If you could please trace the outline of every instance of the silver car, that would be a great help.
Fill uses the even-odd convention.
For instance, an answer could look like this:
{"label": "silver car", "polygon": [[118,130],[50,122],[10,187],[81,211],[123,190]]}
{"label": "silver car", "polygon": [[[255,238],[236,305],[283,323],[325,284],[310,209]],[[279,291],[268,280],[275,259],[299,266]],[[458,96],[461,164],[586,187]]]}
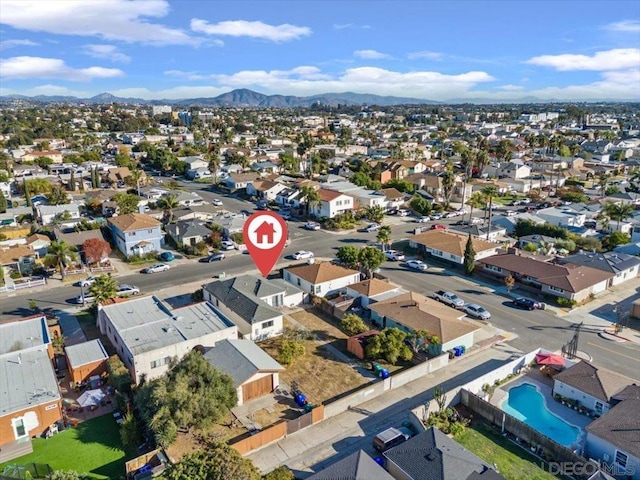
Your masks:
{"label": "silver car", "polygon": [[479,305],[475,304],[467,304],[461,309],[466,313],[471,316],[483,320],[487,320],[491,318],[491,313],[483,307]]}

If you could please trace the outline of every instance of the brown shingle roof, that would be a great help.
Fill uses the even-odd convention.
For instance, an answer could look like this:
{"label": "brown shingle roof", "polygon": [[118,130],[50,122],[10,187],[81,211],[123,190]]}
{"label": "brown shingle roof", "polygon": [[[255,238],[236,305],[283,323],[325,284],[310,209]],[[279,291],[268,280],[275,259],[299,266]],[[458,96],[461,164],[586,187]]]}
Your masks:
{"label": "brown shingle roof", "polygon": [[380,189],[379,192],[384,195],[387,199],[391,199],[404,198],[405,195],[401,192],[399,191],[395,188],[386,188],[384,189]]}
{"label": "brown shingle roof", "polygon": [[313,284],[318,284],[360,273],[358,271],[349,269],[329,262],[318,262],[316,263],[289,268],[285,269],[292,274],[297,276]]}
{"label": "brown shingle roof", "polygon": [[[468,235],[454,233],[449,231],[437,230],[431,230],[409,237],[411,241],[427,246],[427,247],[443,251],[460,257],[464,256],[465,247],[468,239]],[[472,236],[472,242],[475,252],[482,252],[486,250],[491,250],[496,249],[497,245],[493,243]]]}
{"label": "brown shingle roof", "polygon": [[634,380],[630,378],[609,370],[599,368],[585,361],[582,361],[553,376],[554,380],[558,380],[567,385],[579,390],[605,402],[609,402],[612,397],[634,382]]}
{"label": "brown shingle roof", "polygon": [[603,281],[611,279],[615,274],[585,266],[572,264],[560,265],[539,261],[535,259],[513,254],[501,254],[481,259],[482,263],[499,267],[504,270],[535,278],[541,283],[559,288],[565,291],[576,293]]}
{"label": "brown shingle roof", "polygon": [[137,213],[133,213],[110,218],[108,223],[115,225],[120,231],[129,231],[153,228],[159,226],[160,222],[149,215]]}
{"label": "brown shingle roof", "polygon": [[329,202],[343,195],[343,194],[337,191],[322,189],[322,188],[317,190],[317,192],[321,201],[325,201]]}
{"label": "brown shingle roof", "polygon": [[50,242],[50,238],[48,236],[41,234],[34,234],[27,237],[27,244],[30,244],[36,241],[41,240],[41,241]]}
{"label": "brown shingle roof", "polygon": [[0,247],[0,265],[14,263],[20,260],[20,258],[27,257],[35,256],[36,252],[29,246],[25,245],[15,245],[8,247]]}
{"label": "brown shingle roof", "polygon": [[426,330],[431,334],[439,337],[442,343],[448,342],[479,329],[468,322],[459,319],[463,314],[456,310],[415,292],[410,292],[387,300],[370,305],[370,309],[382,316],[387,317],[415,331]]}
{"label": "brown shingle roof", "polygon": [[602,416],[594,421],[586,427],[587,432],[603,439],[624,452],[632,455],[636,457],[640,457],[640,415],[637,414],[640,410],[640,400],[636,399],[629,399],[623,401],[614,407]]}
{"label": "brown shingle roof", "polygon": [[373,278],[375,279],[366,280],[350,285],[349,288],[359,293],[368,297],[391,291],[397,289],[398,287],[387,282]]}

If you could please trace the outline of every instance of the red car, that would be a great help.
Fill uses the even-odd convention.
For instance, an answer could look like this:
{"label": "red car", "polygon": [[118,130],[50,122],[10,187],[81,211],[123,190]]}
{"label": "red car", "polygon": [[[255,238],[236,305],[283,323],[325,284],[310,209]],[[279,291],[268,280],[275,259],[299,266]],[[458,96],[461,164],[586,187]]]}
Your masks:
{"label": "red car", "polygon": [[443,230],[448,228],[444,225],[440,224],[435,224],[431,226],[431,230]]}

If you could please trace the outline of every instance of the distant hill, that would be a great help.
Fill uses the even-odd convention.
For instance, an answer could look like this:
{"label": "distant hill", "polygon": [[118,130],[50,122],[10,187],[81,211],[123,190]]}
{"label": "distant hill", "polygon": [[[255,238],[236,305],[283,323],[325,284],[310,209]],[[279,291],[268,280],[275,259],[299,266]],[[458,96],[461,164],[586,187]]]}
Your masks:
{"label": "distant hill", "polygon": [[146,100],[138,98],[125,98],[117,97],[109,93],[102,93],[89,98],[81,98],[69,96],[50,96],[40,95],[32,97],[17,95],[0,96],[0,100],[29,100],[43,102],[64,102],[104,104],[115,103],[163,104],[184,106],[197,105],[217,107],[252,107],[275,108],[307,107],[317,104],[333,106],[342,105],[374,105],[387,106],[407,104],[437,104],[442,102],[419,99],[347,92],[343,93],[329,93],[305,97],[276,95],[266,95],[247,89],[236,89],[216,97],[204,98]]}

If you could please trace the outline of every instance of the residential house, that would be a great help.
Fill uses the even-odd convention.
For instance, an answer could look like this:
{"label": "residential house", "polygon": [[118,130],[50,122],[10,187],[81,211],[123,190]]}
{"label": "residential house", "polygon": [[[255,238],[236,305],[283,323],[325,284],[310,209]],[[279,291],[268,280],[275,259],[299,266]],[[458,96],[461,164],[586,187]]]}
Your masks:
{"label": "residential house", "polygon": [[544,224],[545,220],[541,218],[536,215],[528,213],[520,213],[513,216],[494,216],[491,222],[492,226],[506,229],[505,230],[507,234],[514,234],[516,226],[520,220],[533,222],[535,224]]}
{"label": "residential house", "polygon": [[314,205],[312,205],[311,210],[312,215],[319,218],[333,218],[337,215],[354,210],[354,200],[351,196],[335,191],[322,188],[317,190],[319,201]]}
{"label": "residential house", "polygon": [[[62,410],[61,397],[52,361],[54,355],[51,336],[48,331],[46,316],[37,316],[29,319],[21,319],[0,325],[0,405],[0,448],[8,447],[40,436],[47,431],[49,427],[62,419]],[[12,459],[5,457],[3,450],[3,462]]]}
{"label": "residential house", "polygon": [[209,164],[207,160],[206,160],[201,156],[188,156],[184,157],[178,157],[178,160],[184,162],[188,164],[187,170],[191,170],[208,169]]}
{"label": "residential house", "polygon": [[[108,183],[121,187],[125,186],[126,179],[132,175],[132,173],[128,167],[118,167],[116,168],[110,168],[106,175],[106,179]],[[140,170],[139,187],[145,185],[147,181],[147,177],[144,171]],[[134,183],[135,185],[135,178]]]}
{"label": "residential house", "polygon": [[[447,230],[439,230],[429,230],[409,237],[409,243],[410,247],[419,249],[418,251],[433,257],[460,265],[464,264],[464,253],[469,236]],[[471,240],[474,248],[476,261],[495,255],[500,251],[502,245],[484,240],[475,236],[471,236]]]}
{"label": "residential house", "polygon": [[279,193],[287,189],[286,185],[269,180],[257,180],[247,185],[246,190],[248,195],[269,201],[275,201]]}
{"label": "residential house", "polygon": [[529,245],[532,246],[528,248],[534,248],[538,251],[542,252],[546,254],[550,254],[555,253],[555,243],[559,240],[556,238],[538,234],[533,234],[519,237],[516,247],[522,249],[526,251]]}
{"label": "residential house", "polygon": [[486,273],[502,278],[512,276],[518,282],[538,290],[543,294],[547,294],[579,302],[586,300],[591,294],[595,295],[606,290],[610,280],[615,274],[585,266],[572,264],[560,265],[547,262],[515,253],[507,253],[484,258],[478,262]]}
{"label": "residential house", "polygon": [[602,469],[621,478],[636,480],[640,479],[640,430],[640,387],[633,383],[611,397],[611,405],[609,411],[594,421],[586,427],[585,456],[598,462]]}
{"label": "residential house", "polygon": [[484,170],[491,175],[500,178],[521,179],[529,177],[532,169],[521,160],[517,159],[514,159],[508,162],[502,163],[496,167],[488,167]]}
{"label": "residential house", "polygon": [[408,181],[414,185],[416,191],[420,190],[426,193],[436,201],[442,201],[443,197],[443,186],[442,177],[434,173],[420,173],[408,176],[405,180]]}
{"label": "residential house", "polygon": [[9,208],[6,212],[0,212],[0,227],[8,226],[13,227],[18,226],[20,218],[26,218],[30,219],[33,215],[33,211],[32,207],[28,207],[24,206],[24,207]]}
{"label": "residential house", "polygon": [[298,287],[308,294],[312,294],[316,296],[323,297],[330,293],[341,290],[350,285],[357,283],[361,280],[361,272],[349,269],[330,262],[315,262],[304,265],[288,267],[284,269],[284,280],[289,283]]}
{"label": "residential house", "polygon": [[101,376],[107,372],[106,364],[109,357],[100,339],[92,340],[64,347],[65,353],[69,370],[69,376],[71,381],[75,383],[83,383],[89,381],[92,377]]}
{"label": "residential house", "polygon": [[185,220],[169,224],[165,227],[167,234],[174,242],[179,247],[193,247],[198,243],[206,240],[212,232],[211,230],[204,226],[202,222],[197,220]]}
{"label": "residential house", "polygon": [[279,205],[285,206],[298,205],[297,200],[300,194],[300,190],[293,188],[289,187],[285,187],[276,194],[275,202]]}
{"label": "residential house", "polygon": [[31,247],[32,250],[34,250],[39,258],[44,258],[48,253],[48,248],[51,244],[51,240],[48,236],[41,234],[34,234],[26,237],[26,244]]}
{"label": "residential house", "polygon": [[403,292],[402,288],[389,282],[373,278],[349,285],[346,288],[346,296],[354,298],[359,300],[360,306],[366,307],[372,303],[394,297]]}
{"label": "residential house", "polygon": [[21,244],[16,244],[11,246],[0,246],[0,266],[5,268],[14,269],[23,274],[30,274],[34,267],[38,256],[37,252],[33,250],[30,246]]}
{"label": "residential house", "polygon": [[80,218],[80,214],[79,205],[74,203],[68,203],[70,204],[54,205],[39,205],[35,207],[37,218],[42,225],[48,225],[57,221],[63,216],[68,216],[70,220],[74,220],[75,224]]}
{"label": "residential house", "polygon": [[108,225],[114,242],[119,251],[127,257],[134,255],[144,255],[154,252],[160,251],[163,241],[163,235],[160,222],[146,214],[134,213],[109,218]]}
{"label": "residential house", "polygon": [[34,150],[26,153],[22,155],[19,159],[20,163],[25,161],[29,162],[33,162],[39,159],[46,157],[51,159],[55,165],[63,162],[63,157],[62,152],[57,150],[39,151]]}
{"label": "residential house", "polygon": [[242,338],[258,341],[282,334],[283,329],[283,313],[277,308],[299,305],[303,300],[303,291],[281,280],[269,280],[253,275],[241,275],[236,277],[207,284],[203,289],[204,299],[208,301],[222,311],[235,323]]}
{"label": "residential house", "polygon": [[634,256],[622,253],[612,252],[599,253],[585,252],[581,252],[557,260],[562,264],[570,264],[581,265],[597,269],[614,275],[609,282],[609,287],[617,285],[626,281],[637,279],[640,268],[640,259]]}
{"label": "residential house", "polygon": [[503,476],[498,473],[486,462],[434,427],[430,428],[383,453],[386,460],[386,468],[395,480],[504,480]]}
{"label": "residential house", "polygon": [[461,345],[468,349],[474,345],[474,332],[480,328],[464,320],[464,313],[425,296],[414,292],[409,292],[371,304],[368,307],[371,313],[371,322],[375,325],[382,328],[397,328],[408,333],[413,333],[425,330],[439,338],[441,342],[441,351],[446,351]]}
{"label": "residential house", "polygon": [[370,456],[361,449],[326,467],[306,479],[308,480],[395,480],[392,476]]}
{"label": "residential house", "polygon": [[232,216],[216,219],[214,223],[222,228],[225,237],[229,237],[235,233],[242,233],[243,229],[246,219],[244,215],[240,216],[232,215]]}
{"label": "residential house", "polygon": [[113,345],[122,361],[129,370],[136,384],[144,377],[148,380],[161,376],[168,371],[172,362],[180,359],[197,346],[212,347],[219,341],[229,338],[235,339],[238,335],[238,328],[209,302],[201,302],[178,308],[172,308],[155,296],[146,296],[124,300],[114,300],[98,306],[97,326],[102,334],[107,336]]}
{"label": "residential house", "polygon": [[83,231],[79,232],[63,230],[56,226],[53,231],[57,241],[64,241],[73,246],[82,254],[82,249],[85,242],[90,239],[97,239],[105,242],[101,229]]}
{"label": "residential house", "polygon": [[613,371],[598,367],[583,360],[556,374],[553,378],[554,382],[553,393],[562,397],[576,401],[589,411],[599,415],[605,415],[612,406],[614,396],[636,381]]}
{"label": "residential house", "polygon": [[397,209],[402,207],[406,201],[406,195],[395,188],[384,188],[377,191],[385,197],[386,203],[386,209]]}
{"label": "residential house", "polygon": [[505,227],[493,224],[490,226],[483,224],[474,224],[470,225],[455,225],[451,226],[449,232],[461,234],[468,237],[469,233],[472,237],[491,241],[495,242],[500,241],[510,241],[510,239],[506,239],[506,235],[507,231]]}
{"label": "residential house", "polygon": [[5,198],[6,199],[11,199],[12,194],[11,196],[12,191],[11,184],[15,182],[0,182],[0,194],[2,194]]}
{"label": "residential house", "polygon": [[232,173],[225,179],[225,183],[228,188],[233,191],[246,189],[248,185],[256,181],[261,179],[261,176],[257,173],[252,172],[248,173]]}
{"label": "residential house", "polygon": [[251,166],[252,170],[262,173],[268,174],[275,173],[280,173],[280,165],[269,160],[263,160],[253,163]]}
{"label": "residential house", "polygon": [[226,339],[218,342],[204,353],[204,357],[212,366],[231,377],[237,390],[238,401],[237,405],[242,405],[252,400],[272,393],[279,384],[279,374],[286,369],[251,340],[243,339]]}
{"label": "residential house", "polygon": [[562,207],[552,207],[539,210],[536,212],[536,216],[542,218],[545,222],[555,226],[566,227],[579,227],[583,226],[587,216],[583,213],[577,212],[568,206],[564,206]]}
{"label": "residential house", "polygon": [[173,192],[165,194],[164,196],[175,195],[177,203],[183,207],[199,206],[204,205],[204,200],[201,196],[194,192],[186,192],[182,192],[174,193]]}

